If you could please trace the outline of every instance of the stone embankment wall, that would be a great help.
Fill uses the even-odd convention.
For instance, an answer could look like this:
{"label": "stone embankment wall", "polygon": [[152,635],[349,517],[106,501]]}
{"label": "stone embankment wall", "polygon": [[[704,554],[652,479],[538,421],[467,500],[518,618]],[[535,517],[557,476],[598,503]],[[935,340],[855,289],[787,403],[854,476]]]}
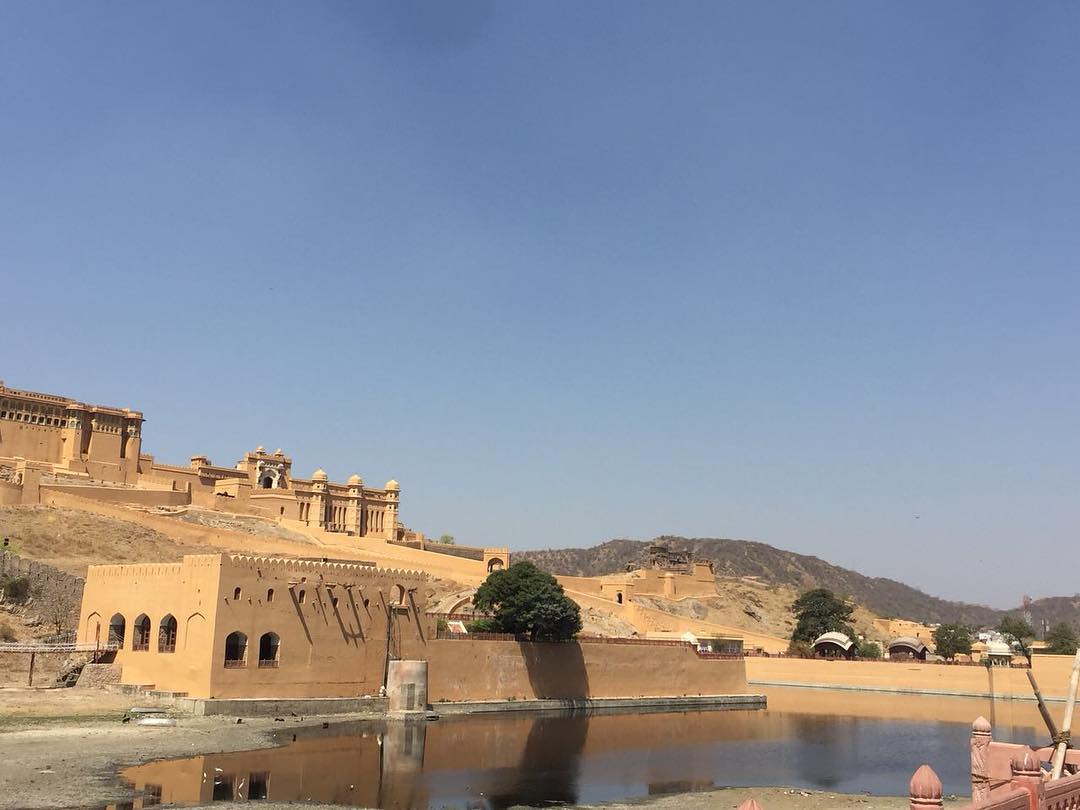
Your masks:
{"label": "stone embankment wall", "polygon": [[39,502],[47,505],[55,503],[54,495],[59,493],[111,503],[130,504],[145,506],[177,506],[188,505],[192,499],[187,492],[151,489],[136,489],[131,487],[52,484],[43,484],[39,488]]}
{"label": "stone embankment wall", "polygon": [[[746,659],[746,677],[751,687],[774,686],[804,686],[835,689],[975,696],[1013,697],[1020,699],[1033,699],[1025,668],[1021,668],[910,662],[876,661],[834,661],[815,659],[750,657]],[[1034,657],[1032,670],[1046,699],[1065,700],[1074,656],[1039,655]]]}
{"label": "stone embankment wall", "polygon": [[85,581],[81,578],[67,573],[47,564],[32,560],[27,560],[8,550],[3,550],[0,554],[0,577],[26,576],[30,583],[32,596],[25,608],[26,613],[37,618],[45,623],[53,623],[53,607],[57,604],[70,605],[68,630],[76,630]]}
{"label": "stone embankment wall", "polygon": [[702,658],[687,644],[642,644],[601,642],[541,643],[496,640],[438,639],[427,644],[428,674],[428,699],[432,704],[442,701],[561,699],[623,697],[744,694],[748,692],[743,658],[721,659]]}

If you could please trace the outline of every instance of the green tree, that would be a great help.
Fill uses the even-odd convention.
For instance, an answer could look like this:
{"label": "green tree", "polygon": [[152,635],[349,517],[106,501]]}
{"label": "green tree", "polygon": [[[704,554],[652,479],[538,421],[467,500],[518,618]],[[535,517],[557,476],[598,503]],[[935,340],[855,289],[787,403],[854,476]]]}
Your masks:
{"label": "green tree", "polygon": [[439,543],[452,545],[456,542],[454,536],[449,534],[442,534],[439,539]]}
{"label": "green tree", "polygon": [[1046,652],[1051,654],[1074,655],[1080,646],[1080,639],[1072,626],[1066,622],[1061,622],[1054,625],[1048,630],[1045,640],[1047,644]]}
{"label": "green tree", "polygon": [[31,587],[29,579],[26,576],[18,575],[0,577],[0,591],[3,601],[17,603],[25,602],[31,594]]}
{"label": "green tree", "polygon": [[1010,644],[1015,645],[1030,663],[1031,659],[1031,650],[1028,642],[1034,639],[1035,633],[1030,624],[1017,616],[1005,616],[1000,620],[997,630]]}
{"label": "green tree", "polygon": [[880,659],[882,656],[882,648],[879,643],[864,639],[857,643],[857,654],[859,658],[870,659]]}
{"label": "green tree", "polygon": [[951,661],[958,654],[970,654],[972,647],[972,634],[969,628],[960,624],[942,624],[933,631],[933,638],[936,654]]}
{"label": "green tree", "polygon": [[853,607],[835,596],[832,591],[824,588],[818,588],[805,592],[790,606],[796,617],[796,626],[791,641],[813,643],[818,637],[827,632],[840,632],[852,638],[856,636],[849,622],[853,612]]}
{"label": "green tree", "polygon": [[472,602],[478,610],[492,613],[495,632],[528,635],[531,640],[560,641],[572,639],[582,628],[579,606],[565,595],[562,587],[553,576],[542,571],[530,562],[522,561],[502,570],[492,572],[478,589]]}

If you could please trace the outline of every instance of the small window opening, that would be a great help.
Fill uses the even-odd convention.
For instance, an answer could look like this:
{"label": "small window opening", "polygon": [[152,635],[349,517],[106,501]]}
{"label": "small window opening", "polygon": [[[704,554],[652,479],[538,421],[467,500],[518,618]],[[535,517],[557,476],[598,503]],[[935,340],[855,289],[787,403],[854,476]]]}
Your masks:
{"label": "small window opening", "polygon": [[274,598],[274,588],[268,588],[266,595],[266,602],[269,603],[273,602]]}
{"label": "small window opening", "polygon": [[242,589],[239,587],[235,587],[233,594],[233,600],[240,600],[242,595]]}

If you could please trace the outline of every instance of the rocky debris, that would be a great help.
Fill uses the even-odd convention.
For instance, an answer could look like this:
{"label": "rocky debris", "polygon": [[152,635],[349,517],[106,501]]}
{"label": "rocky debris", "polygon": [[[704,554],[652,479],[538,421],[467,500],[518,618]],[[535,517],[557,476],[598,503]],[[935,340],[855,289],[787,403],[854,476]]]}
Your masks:
{"label": "rocky debris", "polygon": [[87,663],[82,668],[76,682],[77,688],[97,688],[120,683],[122,669],[119,664]]}
{"label": "rocky debris", "polygon": [[301,543],[312,543],[311,538],[301,533],[282,527],[274,520],[261,517],[224,513],[192,507],[173,513],[158,513],[164,516],[186,522],[213,528],[255,535],[269,536]]}
{"label": "rocky debris", "polygon": [[607,612],[591,607],[586,607],[581,610],[581,616],[583,624],[582,634],[590,636],[613,637],[635,637],[639,635],[635,627],[628,622]]}
{"label": "rocky debris", "polygon": [[79,679],[84,668],[89,662],[88,656],[84,654],[78,654],[68,658],[62,663],[54,681],[54,687],[61,688],[65,688],[75,686]]}

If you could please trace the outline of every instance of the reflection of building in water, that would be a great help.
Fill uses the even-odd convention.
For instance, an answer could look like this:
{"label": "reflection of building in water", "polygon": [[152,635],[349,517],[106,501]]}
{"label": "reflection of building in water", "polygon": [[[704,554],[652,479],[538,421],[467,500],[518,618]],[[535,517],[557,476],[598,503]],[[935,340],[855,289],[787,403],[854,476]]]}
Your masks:
{"label": "reflection of building in water", "polygon": [[[405,785],[395,777],[395,770],[417,755],[401,751],[402,734],[386,735],[383,729],[373,729],[351,736],[306,738],[278,749],[206,755],[187,759],[155,762],[126,769],[121,774],[143,798],[135,802],[135,807],[148,807],[154,804],[206,804],[217,801],[264,799],[274,801],[307,801],[348,806],[375,807],[396,805],[381,803],[380,797],[407,796],[423,756],[423,746],[414,744],[412,750],[419,752],[416,767],[406,769]],[[396,806],[411,807],[411,803]]]}
{"label": "reflection of building in water", "polygon": [[424,576],[416,572],[381,569],[371,565],[219,554],[185,556],[181,563],[89,566],[81,610],[78,641],[92,645],[115,644],[124,683],[147,685],[196,697],[346,697],[377,694],[383,684],[388,660],[421,656],[426,641],[435,633],[434,620],[424,612],[428,594]]}

